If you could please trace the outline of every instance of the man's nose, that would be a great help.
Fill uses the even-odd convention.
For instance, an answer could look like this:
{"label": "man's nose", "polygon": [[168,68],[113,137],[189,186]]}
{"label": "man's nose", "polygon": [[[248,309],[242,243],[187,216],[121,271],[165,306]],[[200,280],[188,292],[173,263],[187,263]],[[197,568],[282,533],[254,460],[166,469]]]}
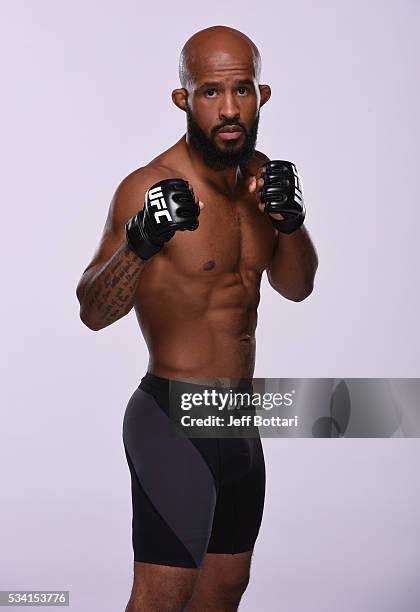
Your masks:
{"label": "man's nose", "polygon": [[219,113],[220,119],[224,120],[228,120],[239,119],[239,107],[236,100],[234,96],[230,94],[226,94],[222,99],[220,108]]}

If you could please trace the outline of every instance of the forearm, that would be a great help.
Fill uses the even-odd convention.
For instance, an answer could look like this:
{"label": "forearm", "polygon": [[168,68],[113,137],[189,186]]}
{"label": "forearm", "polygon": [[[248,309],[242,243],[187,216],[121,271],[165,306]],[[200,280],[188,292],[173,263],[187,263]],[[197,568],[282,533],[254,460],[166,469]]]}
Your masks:
{"label": "forearm", "polygon": [[275,290],[288,299],[295,301],[300,301],[304,299],[312,292],[315,274],[318,266],[318,259],[315,248],[305,227],[303,225],[291,234],[278,233],[277,243],[270,266],[267,270],[268,279],[271,285]]}
{"label": "forearm", "polygon": [[91,329],[97,331],[107,326],[126,315],[134,305],[134,297],[140,275],[145,262],[129,249],[125,240],[124,240],[109,260],[86,271],[80,283],[77,291],[80,303],[80,319]]}

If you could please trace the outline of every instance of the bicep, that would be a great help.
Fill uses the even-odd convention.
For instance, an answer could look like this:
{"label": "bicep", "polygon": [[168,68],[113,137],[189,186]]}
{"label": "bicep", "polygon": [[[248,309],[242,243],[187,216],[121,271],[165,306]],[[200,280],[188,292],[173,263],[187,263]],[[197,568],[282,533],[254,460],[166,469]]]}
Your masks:
{"label": "bicep", "polygon": [[91,268],[109,260],[118,247],[125,238],[125,224],[129,217],[125,218],[122,211],[118,205],[118,189],[111,202],[101,237],[91,260],[85,269],[83,274]]}
{"label": "bicep", "polygon": [[155,173],[145,168],[141,168],[126,177],[118,186],[112,198],[105,223],[99,243],[90,262],[84,271],[84,273],[91,268],[108,261],[125,239],[125,224],[136,213],[143,208],[144,202],[144,196],[148,188],[156,181]]}
{"label": "bicep", "polygon": [[129,175],[121,181],[112,198],[101,237],[91,260],[83,272],[77,287],[76,292],[79,302],[82,298],[86,284],[99,267],[108,261],[125,240],[125,225],[127,221],[143,207],[144,195],[147,190],[153,182],[153,175],[145,169],[142,168]]}
{"label": "bicep", "polygon": [[111,201],[105,223],[99,243],[90,262],[83,272],[76,291],[79,298],[83,295],[85,284],[97,268],[109,260],[125,240],[125,223],[144,206],[144,197],[147,190],[155,183],[171,176],[165,168],[152,168],[147,166],[138,169],[123,179],[117,188]]}

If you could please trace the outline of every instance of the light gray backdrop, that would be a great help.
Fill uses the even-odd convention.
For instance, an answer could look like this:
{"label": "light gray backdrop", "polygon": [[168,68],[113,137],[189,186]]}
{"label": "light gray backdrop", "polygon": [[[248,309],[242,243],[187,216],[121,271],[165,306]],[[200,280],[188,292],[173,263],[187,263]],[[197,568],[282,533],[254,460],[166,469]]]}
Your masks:
{"label": "light gray backdrop", "polygon": [[[129,593],[132,572],[130,483],[120,434],[126,402],[145,371],[148,357],[133,313],[100,333],[91,332],[79,322],[75,287],[98,242],[113,191],[123,177],[174,143],[184,131],[185,117],[171,102],[170,93],[178,85],[177,64],[180,47],[194,31],[213,24],[233,25],[253,38],[263,55],[263,81],[272,84],[272,100],[262,109],[258,147],[272,157],[292,159],[301,170],[307,205],[307,226],[318,249],[320,262],[314,293],[302,303],[291,303],[272,291],[264,277],[259,317],[256,377],[419,377],[419,307],[418,270],[419,174],[418,1],[278,1],[144,2],[112,1],[7,1],[1,2],[2,136],[2,365],[0,581],[1,589],[70,589],[73,611],[122,611]],[[420,547],[419,440],[265,440],[268,480],[265,517],[254,558],[252,580],[241,607],[242,611],[333,612],[413,612],[420,608]]]}

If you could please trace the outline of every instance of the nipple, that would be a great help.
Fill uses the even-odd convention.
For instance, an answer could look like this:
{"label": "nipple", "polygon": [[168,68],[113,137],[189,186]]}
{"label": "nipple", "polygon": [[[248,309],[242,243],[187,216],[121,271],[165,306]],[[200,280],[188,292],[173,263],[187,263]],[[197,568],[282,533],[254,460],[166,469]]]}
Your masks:
{"label": "nipple", "polygon": [[203,269],[206,271],[212,270],[215,266],[216,265],[214,261],[213,260],[209,260],[203,265]]}

